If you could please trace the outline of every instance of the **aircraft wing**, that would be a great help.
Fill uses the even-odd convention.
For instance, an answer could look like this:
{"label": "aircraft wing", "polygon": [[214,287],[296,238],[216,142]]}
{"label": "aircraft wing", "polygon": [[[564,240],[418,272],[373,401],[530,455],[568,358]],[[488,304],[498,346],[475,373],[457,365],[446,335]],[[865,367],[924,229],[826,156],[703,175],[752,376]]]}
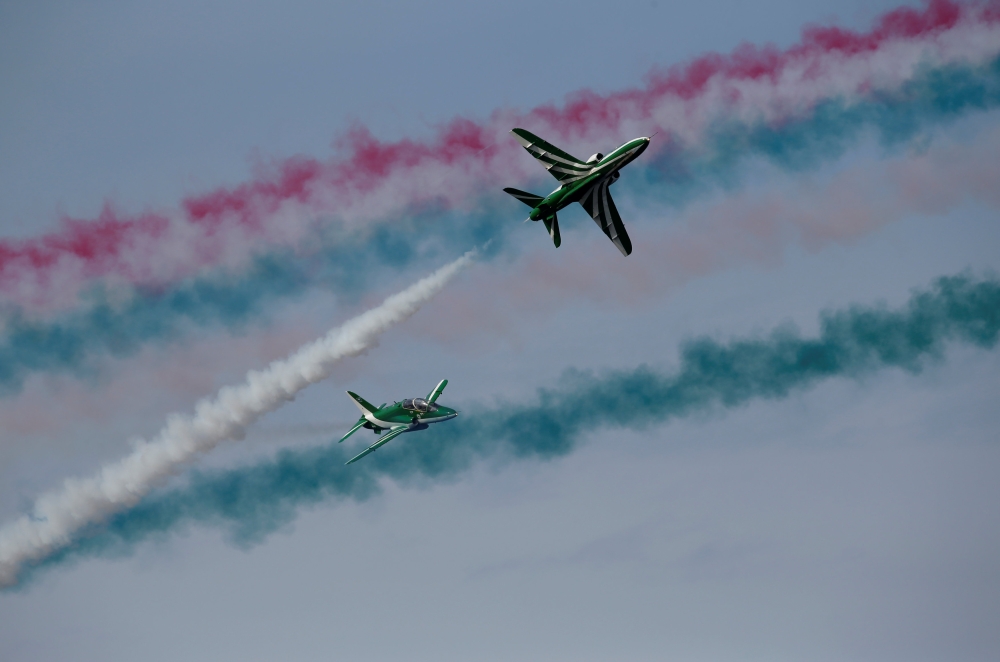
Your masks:
{"label": "aircraft wing", "polygon": [[581,198],[580,203],[601,229],[626,257],[632,252],[632,246],[620,216],[609,191],[610,179],[605,178],[592,186]]}
{"label": "aircraft wing", "polygon": [[591,172],[593,165],[585,163],[524,129],[516,128],[511,131],[519,143],[534,157],[539,160],[554,178],[561,182],[570,182],[580,179]]}
{"label": "aircraft wing", "polygon": [[378,441],[370,446],[365,450],[344,464],[350,464],[373,452],[378,448],[385,444],[397,436],[408,431],[410,427],[406,426],[401,426],[394,428],[381,437]]}
{"label": "aircraft wing", "polygon": [[338,442],[338,443],[342,442],[349,437],[358,430],[364,426],[366,420],[363,416],[352,428],[349,432],[344,435]]}

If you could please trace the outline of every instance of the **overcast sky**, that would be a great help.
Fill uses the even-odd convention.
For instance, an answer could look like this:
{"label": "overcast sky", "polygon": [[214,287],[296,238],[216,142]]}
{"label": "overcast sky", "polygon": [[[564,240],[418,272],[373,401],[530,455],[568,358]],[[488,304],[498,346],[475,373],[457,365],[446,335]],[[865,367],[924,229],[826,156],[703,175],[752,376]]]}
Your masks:
{"label": "overcast sky", "polygon": [[[237,549],[216,529],[194,526],[140,545],[126,558],[85,559],[40,574],[20,591],[0,593],[0,659],[19,660],[990,660],[1000,648],[1000,431],[1000,353],[954,345],[917,374],[890,368],[858,379],[836,378],[781,399],[710,411],[643,430],[593,429],[576,452],[554,460],[483,463],[449,481],[383,485],[382,493],[362,503],[332,501],[301,510],[293,522],[251,549]],[[183,196],[246,181],[262,161],[301,154],[325,159],[345,129],[360,121],[382,139],[424,138],[453,116],[485,119],[497,108],[529,109],[587,87],[602,94],[641,84],[648,71],[749,42],[788,47],[811,22],[863,29],[895,3],[853,1],[554,2],[397,4],[379,1],[350,4],[313,2],[0,3],[0,233],[29,238],[57,228],[61,217],[95,218],[106,200],[129,212],[176,206]],[[899,304],[940,275],[1000,269],[1000,233],[995,208],[975,199],[901,214],[847,239],[812,243],[792,240],[707,270],[622,293],[589,293],[584,285],[536,282],[531,296],[505,292],[540,261],[609,271],[613,283],[665,269],[662,255],[642,248],[671,235],[681,212],[619,201],[636,247],[630,268],[581,213],[566,214],[563,246],[556,253],[539,228],[510,219],[516,252],[473,267],[413,318],[250,431],[247,439],[207,456],[202,466],[228,467],[340,437],[358,416],[346,388],[375,403],[425,395],[442,377],[451,380],[441,402],[459,408],[496,401],[528,402],[567,370],[674,366],[685,338],[759,336],[789,322],[811,335],[822,311],[857,304]],[[155,434],[167,417],[286,353],[426,273],[423,261],[386,277],[385,285],[345,303],[321,289],[275,306],[268,318],[234,331],[209,328],[105,362],[94,375],[40,374],[0,402],[0,514],[4,521],[29,510],[35,496],[128,453],[130,439]],[[738,196],[801,196],[846,171],[872,172],[944,145],[968,146],[997,136],[1000,115],[984,111],[939,129],[932,141],[886,153],[876,140],[860,140],[848,153],[805,174],[763,168],[740,186],[695,203],[706,215]],[[392,443],[419,444],[419,432]]]}

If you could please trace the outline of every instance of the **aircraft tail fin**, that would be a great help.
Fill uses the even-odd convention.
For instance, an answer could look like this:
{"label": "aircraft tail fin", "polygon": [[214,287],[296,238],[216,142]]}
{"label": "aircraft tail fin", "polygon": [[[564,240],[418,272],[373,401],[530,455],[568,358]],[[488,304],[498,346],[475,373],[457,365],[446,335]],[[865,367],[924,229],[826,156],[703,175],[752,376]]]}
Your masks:
{"label": "aircraft tail fin", "polygon": [[432,403],[436,401],[443,391],[448,384],[448,380],[445,379],[438,383],[438,384],[427,397],[427,400]]}
{"label": "aircraft tail fin", "polygon": [[541,196],[536,195],[513,188],[508,187],[502,190],[532,208],[537,207],[539,203],[541,203],[544,198]]}
{"label": "aircraft tail fin", "polygon": [[[513,188],[508,187],[503,189],[506,193],[519,200],[533,209],[537,207],[545,198]],[[555,246],[559,247],[561,243],[561,238],[556,214],[553,213],[549,216],[542,219],[548,233],[552,239]]]}
{"label": "aircraft tail fin", "polygon": [[361,412],[363,416],[368,413],[373,413],[377,411],[377,408],[375,407],[360,396],[348,390],[347,393],[354,402]]}

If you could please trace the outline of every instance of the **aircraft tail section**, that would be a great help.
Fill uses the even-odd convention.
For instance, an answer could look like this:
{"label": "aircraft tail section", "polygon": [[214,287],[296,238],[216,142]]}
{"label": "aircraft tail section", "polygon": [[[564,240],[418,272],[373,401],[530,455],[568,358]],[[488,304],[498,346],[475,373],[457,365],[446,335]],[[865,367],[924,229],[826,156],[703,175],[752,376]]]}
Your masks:
{"label": "aircraft tail section", "polygon": [[[508,187],[503,190],[510,195],[519,200],[533,209],[535,209],[545,198],[513,188]],[[549,216],[542,219],[549,235],[552,239],[555,246],[559,247],[561,243],[561,237],[556,214],[553,213]]]}
{"label": "aircraft tail section", "polygon": [[347,393],[354,402],[361,412],[363,416],[368,413],[373,413],[377,411],[377,408],[358,395],[348,390]]}
{"label": "aircraft tail section", "polygon": [[536,195],[513,188],[508,187],[502,190],[532,208],[536,207],[545,199],[541,196]]}
{"label": "aircraft tail section", "polygon": [[448,384],[448,380],[445,379],[438,383],[438,384],[427,397],[427,400],[432,403],[436,401],[443,391]]}

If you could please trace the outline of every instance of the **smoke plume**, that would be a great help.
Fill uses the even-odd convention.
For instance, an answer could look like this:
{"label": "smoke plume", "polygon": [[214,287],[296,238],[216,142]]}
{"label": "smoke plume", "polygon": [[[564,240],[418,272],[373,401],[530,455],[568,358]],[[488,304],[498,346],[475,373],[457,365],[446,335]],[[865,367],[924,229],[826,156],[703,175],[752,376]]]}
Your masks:
{"label": "smoke plume", "polygon": [[0,587],[14,584],[23,565],[39,561],[70,542],[81,529],[101,522],[114,513],[133,507],[152,490],[197,457],[225,441],[243,438],[247,425],[294,398],[299,391],[329,376],[334,364],[344,358],[357,355],[374,345],[382,333],[411,316],[474,258],[470,252],[324,336],[262,370],[249,372],[243,385],[222,388],[213,398],[206,398],[197,404],[193,415],[170,415],[165,426],[152,441],[140,440],[130,455],[103,468],[91,478],[66,480],[62,489],[39,498],[31,514],[22,517],[0,529]]}
{"label": "smoke plume", "polygon": [[498,107],[485,121],[456,118],[444,124],[432,138],[382,141],[360,124],[339,138],[339,151],[325,161],[303,155],[276,162],[255,178],[233,188],[221,188],[185,198],[175,208],[125,216],[108,207],[95,219],[66,221],[58,231],[24,240],[0,239],[0,296],[27,307],[72,306],[80,289],[96,278],[157,287],[195,276],[206,268],[245,265],[261,250],[299,246],[317,219],[336,219],[336,225],[349,231],[374,224],[391,224],[430,203],[465,212],[477,207],[484,189],[524,184],[539,172],[507,133],[514,126],[523,126],[569,150],[603,151],[638,135],[662,132],[643,161],[654,163],[652,176],[670,182],[675,174],[695,179],[750,151],[793,162],[836,148],[863,126],[890,134],[912,123],[996,105],[995,60],[1000,49],[1000,16],[993,3],[931,0],[921,8],[901,7],[882,14],[868,31],[855,32],[835,27],[806,27],[799,42],[784,49],[744,44],[729,54],[706,53],[693,61],[651,71],[644,85],[607,94],[580,89],[560,105],[546,105],[523,111]]}
{"label": "smoke plume", "polygon": [[[365,499],[377,493],[379,480],[439,479],[454,476],[485,457],[499,460],[550,459],[573,452],[584,435],[609,428],[642,429],[711,408],[735,408],[756,399],[778,399],[832,377],[857,377],[892,366],[917,373],[929,359],[940,358],[948,341],[993,349],[1000,334],[1000,280],[994,277],[978,279],[965,275],[939,278],[928,290],[915,292],[905,307],[895,310],[882,306],[855,306],[822,315],[819,335],[806,339],[786,326],[764,337],[720,341],[705,337],[693,339],[682,345],[678,367],[669,371],[648,365],[601,374],[568,371],[556,387],[540,389],[533,401],[464,408],[459,418],[401,438],[358,463],[343,465],[357,450],[335,443],[303,450],[284,450],[268,461],[228,470],[192,472],[185,486],[153,494],[82,532],[69,545],[41,550],[29,561],[36,567],[55,566],[75,557],[127,553],[139,541],[195,523],[222,528],[236,545],[251,545],[294,518],[298,507],[331,499]],[[16,566],[7,565],[7,585],[17,582]]]}

